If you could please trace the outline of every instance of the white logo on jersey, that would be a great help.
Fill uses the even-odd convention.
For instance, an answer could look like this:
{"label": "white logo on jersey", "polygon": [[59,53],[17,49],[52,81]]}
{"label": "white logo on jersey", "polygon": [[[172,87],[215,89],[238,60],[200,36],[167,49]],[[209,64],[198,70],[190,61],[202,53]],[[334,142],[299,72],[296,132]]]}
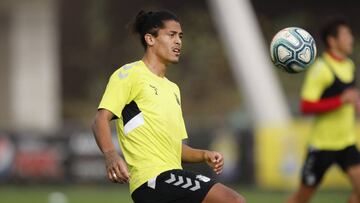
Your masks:
{"label": "white logo on jersey", "polygon": [[120,79],[123,79],[127,77],[128,75],[128,73],[124,73],[120,72],[119,73],[118,75]]}
{"label": "white logo on jersey", "polygon": [[[128,73],[123,73],[120,71],[118,75],[120,79],[123,79],[127,77],[128,75]],[[128,70],[132,68],[133,66],[133,64],[127,64],[123,66],[122,69],[124,70]]]}

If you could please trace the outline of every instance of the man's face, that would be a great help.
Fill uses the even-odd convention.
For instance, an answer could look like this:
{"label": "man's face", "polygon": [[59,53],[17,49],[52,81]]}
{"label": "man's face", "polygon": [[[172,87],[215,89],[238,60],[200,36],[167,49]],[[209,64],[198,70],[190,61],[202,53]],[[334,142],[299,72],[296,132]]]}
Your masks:
{"label": "man's face", "polygon": [[353,36],[349,27],[345,26],[340,26],[338,29],[338,34],[336,40],[335,38],[336,43],[335,43],[338,50],[346,55],[348,55],[352,54],[353,50]]}
{"label": "man's face", "polygon": [[164,26],[163,28],[158,30],[158,35],[159,36],[155,37],[155,42],[153,47],[155,53],[161,61],[162,60],[165,64],[174,63],[178,63],[180,55],[182,43],[182,39],[183,33],[181,27],[179,23],[173,20],[167,20],[169,21],[164,21]]}

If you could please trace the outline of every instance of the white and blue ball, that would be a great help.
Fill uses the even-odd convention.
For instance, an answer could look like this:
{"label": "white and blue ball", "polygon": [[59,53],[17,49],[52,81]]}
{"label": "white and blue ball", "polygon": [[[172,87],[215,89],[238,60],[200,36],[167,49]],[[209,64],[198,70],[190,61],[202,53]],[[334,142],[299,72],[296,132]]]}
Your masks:
{"label": "white and blue ball", "polygon": [[274,36],[271,43],[270,48],[271,59],[274,65],[284,71],[290,73],[296,73],[301,72],[307,69],[314,61],[316,57],[317,51],[315,41],[311,35],[308,32],[301,28],[295,27],[290,27],[281,30]]}

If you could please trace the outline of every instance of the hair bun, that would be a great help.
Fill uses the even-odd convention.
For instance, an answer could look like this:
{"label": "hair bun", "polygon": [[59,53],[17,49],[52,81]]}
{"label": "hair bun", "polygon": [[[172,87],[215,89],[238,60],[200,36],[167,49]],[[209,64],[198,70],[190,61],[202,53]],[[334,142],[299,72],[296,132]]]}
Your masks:
{"label": "hair bun", "polygon": [[134,33],[138,33],[140,34],[142,33],[143,25],[145,24],[148,13],[146,11],[142,10],[140,10],[140,12],[136,15],[135,22],[133,26],[133,31]]}

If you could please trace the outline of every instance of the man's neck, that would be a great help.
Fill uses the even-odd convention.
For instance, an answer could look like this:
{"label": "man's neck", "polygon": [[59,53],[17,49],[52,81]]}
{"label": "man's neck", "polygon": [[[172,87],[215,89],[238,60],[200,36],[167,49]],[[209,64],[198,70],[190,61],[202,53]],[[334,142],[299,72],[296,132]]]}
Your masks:
{"label": "man's neck", "polygon": [[342,53],[335,49],[328,49],[327,52],[332,58],[338,61],[342,61],[346,59],[347,57],[346,55]]}
{"label": "man's neck", "polygon": [[144,62],[151,72],[152,72],[156,75],[160,77],[164,77],[166,72],[167,66],[157,58],[157,57],[150,54],[146,53],[142,59],[143,63]]}

